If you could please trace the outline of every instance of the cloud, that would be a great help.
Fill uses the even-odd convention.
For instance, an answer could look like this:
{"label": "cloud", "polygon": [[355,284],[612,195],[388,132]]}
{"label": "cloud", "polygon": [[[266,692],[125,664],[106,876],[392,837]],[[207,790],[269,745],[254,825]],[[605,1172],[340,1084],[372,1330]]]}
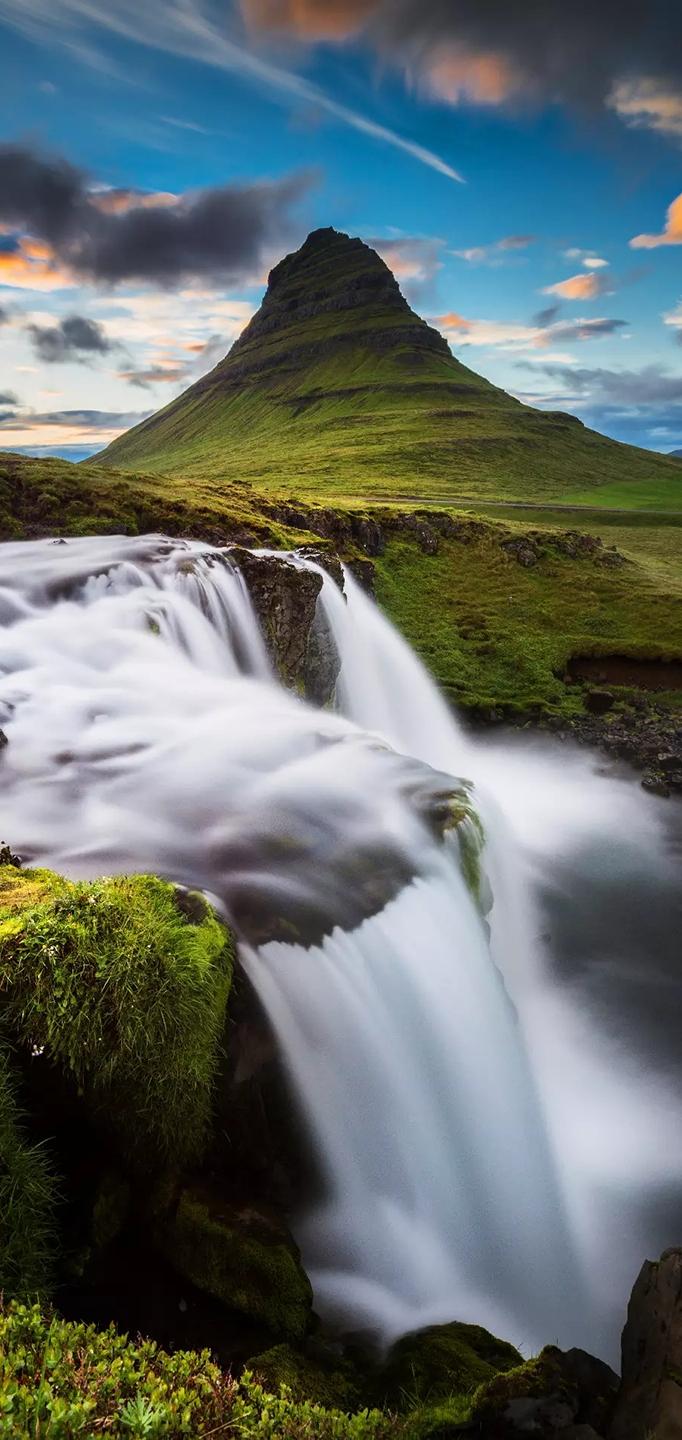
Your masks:
{"label": "cloud", "polygon": [[601,403],[636,407],[682,403],[682,374],[672,374],[663,366],[654,363],[637,370],[628,370],[566,366],[550,363],[536,367],[555,380],[559,380],[569,388],[572,397],[585,398]]}
{"label": "cloud", "polygon": [[593,300],[605,294],[611,294],[615,288],[612,279],[608,276],[591,271],[587,273],[579,273],[564,280],[543,288],[542,293],[549,295],[556,295],[563,299],[575,301]]}
{"label": "cloud", "polygon": [[609,263],[606,259],[595,255],[594,252],[574,247],[570,247],[562,252],[565,259],[580,260],[584,267],[591,269],[597,269],[607,267]]}
{"label": "cloud", "polygon": [[682,301],[680,301],[675,309],[669,312],[665,312],[663,316],[664,324],[671,327],[675,330],[675,338],[678,343],[682,344]]}
{"label": "cloud", "polygon": [[113,285],[122,282],[150,283],[172,287],[200,275],[229,284],[252,273],[269,253],[292,233],[292,210],[314,183],[311,173],[293,175],[277,181],[208,188],[178,196],[140,195],[132,191],[95,191],[85,173],[63,158],[44,155],[22,146],[2,145],[0,149],[0,224],[22,233],[16,254],[0,255],[0,283],[44,283],[47,289],[75,279]]}
{"label": "cloud", "polygon": [[310,0],[240,0],[241,11],[247,23],[252,29],[294,34],[299,38],[307,42],[319,40],[346,40],[360,29],[372,7],[371,0]]}
{"label": "cloud", "polygon": [[[112,0],[104,7],[99,0],[0,0],[0,15],[34,40],[39,37],[48,43],[61,42],[74,54],[82,33],[105,30],[151,48],[200,62],[231,74],[236,74],[263,87],[272,99],[301,102],[319,109],[344,125],[400,152],[456,182],[463,178],[442,156],[330,97],[320,86],[264,58],[231,37],[224,6],[215,0],[150,0],[143,6],[130,0]],[[88,64],[108,63],[94,48],[81,45],[82,56]],[[323,12],[331,0],[322,0]],[[312,4],[305,8],[313,14]]]}
{"label": "cloud", "polygon": [[0,392],[0,406],[5,407],[10,406],[15,407],[19,405],[19,400],[15,393],[11,391],[4,392]]}
{"label": "cloud", "polygon": [[465,318],[454,312],[436,317],[433,322],[456,346],[490,346],[506,350],[546,349],[556,345],[606,338],[626,326],[627,322],[621,319],[595,318],[553,323],[558,307],[548,307],[535,316],[533,324],[511,323]]}
{"label": "cloud", "polygon": [[641,77],[634,80],[623,80],[615,85],[608,99],[609,106],[631,127],[652,129],[667,137],[682,140],[682,89],[668,87],[656,78]]}
{"label": "cloud", "polygon": [[450,252],[457,257],[473,264],[481,264],[498,265],[503,263],[504,253],[522,250],[535,243],[535,235],[512,235],[486,245],[454,250]]}
{"label": "cloud", "polygon": [[181,362],[170,360],[155,363],[144,369],[133,369],[119,372],[119,378],[124,380],[131,384],[141,388],[147,388],[159,383],[170,383],[177,384],[187,380],[189,376],[187,366]]}
{"label": "cloud", "polygon": [[3,448],[39,446],[48,451],[59,447],[84,443],[100,448],[125,430],[147,418],[151,411],[108,411],[93,409],[81,409],[41,412],[24,409],[16,409],[0,416],[0,434]]}
{"label": "cloud", "polygon": [[672,202],[668,208],[665,228],[661,234],[641,234],[632,238],[629,243],[632,249],[652,249],[661,246],[682,244],[682,192]]}
{"label": "cloud", "polygon": [[81,315],[71,314],[54,325],[46,327],[31,323],[26,327],[31,337],[36,354],[41,361],[50,364],[67,362],[73,360],[84,362],[89,356],[106,354],[116,347],[110,340],[99,323]]}
{"label": "cloud", "polygon": [[368,238],[366,243],[378,252],[399,281],[416,281],[422,283],[433,279],[442,265],[441,254],[444,242],[436,238],[422,237],[398,236],[387,238]]}
{"label": "cloud", "polygon": [[433,95],[449,104],[501,105],[520,102],[563,103],[611,108],[629,124],[644,124],[667,135],[676,135],[682,101],[682,8],[668,0],[629,0],[625,22],[621,0],[574,0],[570,5],[564,0],[518,0],[513,6],[506,0],[419,0],[252,0],[240,0],[251,26],[270,36],[286,34],[298,41],[359,39]]}

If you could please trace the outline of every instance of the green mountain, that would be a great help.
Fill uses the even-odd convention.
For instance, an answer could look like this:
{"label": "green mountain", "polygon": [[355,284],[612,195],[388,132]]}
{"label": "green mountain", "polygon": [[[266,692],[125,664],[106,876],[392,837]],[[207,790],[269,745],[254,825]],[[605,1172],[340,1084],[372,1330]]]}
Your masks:
{"label": "green mountain", "polygon": [[224,360],[171,404],[115,441],[97,459],[98,464],[174,474],[199,481],[248,482],[257,489],[296,496],[400,500],[501,499],[667,509],[682,506],[679,464],[674,459],[620,444],[585,428],[575,416],[537,411],[518,402],[455,359],[443,337],[410,309],[388,267],[370,247],[332,229],[316,230],[272,271],[263,303]]}

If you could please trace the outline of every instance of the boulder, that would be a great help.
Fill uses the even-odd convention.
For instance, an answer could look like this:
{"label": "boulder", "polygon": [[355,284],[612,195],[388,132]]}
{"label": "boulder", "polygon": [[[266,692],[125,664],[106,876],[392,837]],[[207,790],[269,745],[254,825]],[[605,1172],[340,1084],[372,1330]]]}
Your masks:
{"label": "boulder", "polygon": [[549,1345],[536,1357],[518,1367],[496,1376],[480,1387],[473,1399],[471,1414],[483,1434],[498,1437],[514,1437],[528,1434],[551,1440],[591,1440],[589,1431],[594,1429],[599,1437],[605,1435],[612,1415],[618,1388],[618,1377],[605,1363],[576,1348],[565,1352]]}
{"label": "boulder", "polygon": [[682,1248],[666,1250],[658,1262],[645,1261],[633,1289],[622,1339],[622,1384],[608,1440],[682,1440]]}
{"label": "boulder", "polygon": [[155,1243],[177,1272],[202,1292],[218,1300],[229,1309],[265,1326],[272,1334],[290,1340],[301,1340],[312,1325],[312,1290],[294,1242],[278,1214],[262,1206],[234,1204],[224,1198],[207,1182],[198,1182],[182,1189],[169,1213],[156,1224]]}
{"label": "boulder", "polygon": [[464,1397],[498,1373],[510,1370],[522,1363],[520,1354],[511,1344],[499,1340],[481,1326],[458,1322],[431,1326],[403,1337],[392,1347],[379,1376],[377,1400],[395,1409],[427,1403],[432,1408],[434,1402],[448,1400],[454,1395]]}

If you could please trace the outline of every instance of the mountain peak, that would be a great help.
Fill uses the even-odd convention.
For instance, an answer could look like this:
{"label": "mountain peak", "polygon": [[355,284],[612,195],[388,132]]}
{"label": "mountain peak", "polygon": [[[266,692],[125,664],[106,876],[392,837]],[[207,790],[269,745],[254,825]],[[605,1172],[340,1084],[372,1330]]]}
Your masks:
{"label": "mountain peak", "polygon": [[316,333],[326,342],[348,330],[349,312],[355,312],[352,324],[356,335],[358,326],[372,344],[380,332],[398,321],[419,333],[418,345],[428,339],[432,348],[448,351],[446,342],[411,310],[389,268],[374,249],[361,240],[326,226],[311,232],[299,249],[283,258],[270,273],[266,293],[260,308],[230,351],[228,358],[244,354],[275,329],[282,337],[288,333],[293,344],[297,332],[310,342]]}

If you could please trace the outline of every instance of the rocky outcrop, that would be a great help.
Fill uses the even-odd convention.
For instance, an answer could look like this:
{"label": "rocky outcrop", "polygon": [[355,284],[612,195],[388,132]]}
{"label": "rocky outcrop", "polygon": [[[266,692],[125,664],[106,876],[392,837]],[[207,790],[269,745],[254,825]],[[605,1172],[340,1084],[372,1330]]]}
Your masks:
{"label": "rocky outcrop", "polygon": [[577,1348],[564,1352],[549,1345],[536,1357],[514,1369],[496,1375],[478,1390],[472,1403],[472,1419],[479,1425],[479,1433],[502,1440],[531,1435],[541,1440],[594,1440],[606,1434],[613,1413],[618,1387],[618,1377],[605,1363]]}
{"label": "rocky outcrop", "polygon": [[608,1440],[682,1440],[682,1249],[669,1249],[658,1262],[645,1261],[633,1290],[622,1340],[622,1386]]}
{"label": "rocky outcrop", "polygon": [[[301,690],[316,705],[324,705],[332,698],[339,666],[338,656],[330,631],[316,605],[324,582],[320,573],[293,564],[276,556],[261,556],[246,550],[234,550],[234,557],[244,578],[271,659],[283,683],[289,687]],[[342,579],[337,561],[338,578]]]}

